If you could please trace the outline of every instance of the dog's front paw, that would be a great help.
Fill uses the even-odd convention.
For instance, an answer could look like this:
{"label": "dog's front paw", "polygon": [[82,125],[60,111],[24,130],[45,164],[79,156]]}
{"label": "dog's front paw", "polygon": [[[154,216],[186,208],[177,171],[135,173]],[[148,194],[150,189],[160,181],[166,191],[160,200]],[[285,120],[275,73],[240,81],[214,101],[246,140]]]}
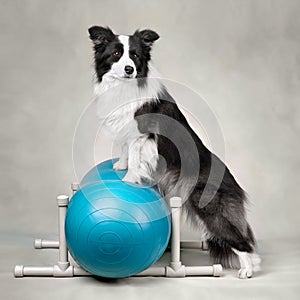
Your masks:
{"label": "dog's front paw", "polygon": [[251,278],[253,273],[252,268],[241,268],[238,272],[238,277],[241,279],[246,279]]}
{"label": "dog's front paw", "polygon": [[113,168],[113,169],[117,171],[120,170],[125,170],[128,168],[128,164],[127,161],[118,160],[118,161],[114,163]]}
{"label": "dog's front paw", "polygon": [[132,183],[141,184],[141,178],[133,173],[134,172],[129,172],[129,170],[122,180],[123,181]]}

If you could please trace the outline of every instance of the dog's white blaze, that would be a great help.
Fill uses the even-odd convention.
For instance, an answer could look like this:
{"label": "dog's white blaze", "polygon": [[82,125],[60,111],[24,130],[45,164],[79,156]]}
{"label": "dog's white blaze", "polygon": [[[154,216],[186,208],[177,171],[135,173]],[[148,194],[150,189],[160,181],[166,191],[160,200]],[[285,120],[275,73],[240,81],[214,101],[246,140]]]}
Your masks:
{"label": "dog's white blaze", "polygon": [[124,51],[122,56],[120,60],[131,60],[131,63],[135,64],[134,63],[130,58],[129,55],[129,36],[121,35],[119,36],[118,37],[118,38],[123,45],[123,49]]}

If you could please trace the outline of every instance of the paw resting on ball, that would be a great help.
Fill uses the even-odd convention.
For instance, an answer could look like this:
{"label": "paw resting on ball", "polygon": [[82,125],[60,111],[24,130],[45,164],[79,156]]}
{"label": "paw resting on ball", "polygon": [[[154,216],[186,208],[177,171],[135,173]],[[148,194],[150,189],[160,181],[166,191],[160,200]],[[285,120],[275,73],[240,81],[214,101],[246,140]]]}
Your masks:
{"label": "paw resting on ball", "polygon": [[113,169],[117,171],[120,170],[126,170],[128,167],[128,165],[127,161],[119,160],[113,164]]}
{"label": "paw resting on ball", "polygon": [[133,172],[128,171],[127,173],[122,180],[123,181],[132,183],[141,184],[142,182],[141,178],[138,176]]}

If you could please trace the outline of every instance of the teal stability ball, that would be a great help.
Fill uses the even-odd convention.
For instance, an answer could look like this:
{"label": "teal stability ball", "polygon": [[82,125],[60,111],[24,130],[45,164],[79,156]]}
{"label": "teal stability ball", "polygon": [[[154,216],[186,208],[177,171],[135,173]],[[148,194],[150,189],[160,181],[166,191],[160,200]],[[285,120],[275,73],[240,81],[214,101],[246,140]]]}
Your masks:
{"label": "teal stability ball", "polygon": [[82,268],[94,275],[111,278],[118,278],[127,277],[138,273],[146,269],[158,260],[162,255],[167,247],[170,236],[171,227],[170,223],[169,210],[162,196],[153,188],[127,183],[120,180],[126,172],[115,172],[112,168],[113,161],[107,161],[92,169],[84,178],[81,184],[81,189],[77,191],[71,199],[67,213],[65,226],[67,243],[72,256]]}
{"label": "teal stability ball", "polygon": [[118,181],[122,180],[125,175],[127,171],[117,171],[113,170],[113,164],[119,159],[111,159],[113,160],[108,160],[101,163],[92,168],[83,178],[80,183],[81,188],[82,187],[89,184],[93,183],[97,183],[100,181],[114,180],[118,180]]}

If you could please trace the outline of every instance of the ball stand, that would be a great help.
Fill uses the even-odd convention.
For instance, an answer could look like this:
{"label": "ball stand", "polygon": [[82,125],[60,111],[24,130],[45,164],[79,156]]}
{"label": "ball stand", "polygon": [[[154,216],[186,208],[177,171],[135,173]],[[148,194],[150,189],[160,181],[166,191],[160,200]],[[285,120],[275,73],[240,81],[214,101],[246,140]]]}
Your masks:
{"label": "ball stand", "polygon": [[[213,276],[218,277],[222,275],[222,267],[220,264],[216,264],[209,266],[187,266],[183,265],[180,259],[180,249],[185,248],[207,250],[207,246],[206,242],[196,241],[180,241],[180,221],[182,201],[180,197],[172,197],[170,200],[171,216],[172,229],[171,240],[171,256],[169,265],[162,267],[151,267],[133,276],[149,276],[172,277],[199,276]],[[34,243],[35,249],[58,249],[59,255],[57,264],[52,266],[30,266],[16,265],[14,271],[14,276],[18,278],[28,276],[63,277],[86,276],[93,276],[79,266],[71,264],[68,258],[68,251],[65,234],[65,220],[69,201],[69,197],[65,195],[59,195],[57,198],[57,202],[59,214],[59,241],[36,239]],[[79,185],[75,183],[71,184],[73,194],[79,189]]]}

